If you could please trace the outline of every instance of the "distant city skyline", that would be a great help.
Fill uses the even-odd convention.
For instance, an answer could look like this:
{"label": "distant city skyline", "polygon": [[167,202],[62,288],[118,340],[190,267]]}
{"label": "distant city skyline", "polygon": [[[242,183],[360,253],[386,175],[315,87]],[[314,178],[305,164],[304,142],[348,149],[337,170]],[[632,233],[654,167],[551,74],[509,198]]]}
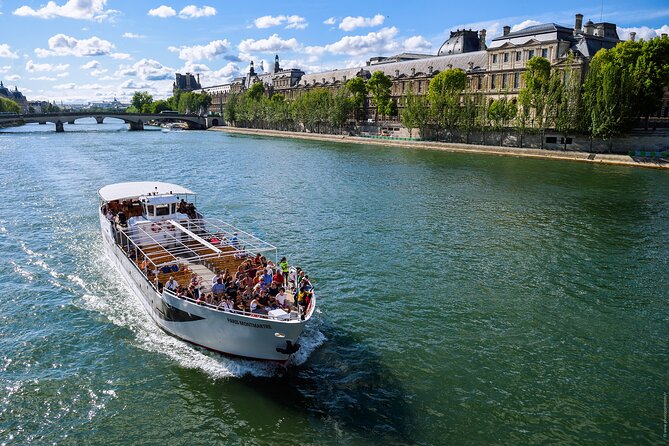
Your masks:
{"label": "distant city skyline", "polygon": [[335,2],[201,2],[159,0],[150,2],[92,0],[87,2],[58,0],[48,1],[0,1],[0,80],[13,89],[15,85],[31,100],[54,100],[70,102],[128,100],[137,90],[146,90],[159,99],[170,95],[175,72],[199,73],[203,86],[221,84],[245,73],[252,59],[257,69],[273,65],[275,53],[280,55],[282,67],[298,67],[308,73],[363,65],[369,57],[407,52],[435,53],[451,31],[459,28],[486,29],[488,41],[502,34],[502,26],[509,25],[514,30],[538,23],[554,22],[572,27],[575,13],[584,13],[584,19],[617,23],[620,39],[627,39],[630,31],[645,39],[669,32],[669,5],[660,1],[641,0],[636,2],[588,2],[558,7],[555,2],[537,1],[529,4],[483,1],[472,4],[446,5],[442,2],[419,0],[399,4],[375,1],[357,2],[346,0]]}

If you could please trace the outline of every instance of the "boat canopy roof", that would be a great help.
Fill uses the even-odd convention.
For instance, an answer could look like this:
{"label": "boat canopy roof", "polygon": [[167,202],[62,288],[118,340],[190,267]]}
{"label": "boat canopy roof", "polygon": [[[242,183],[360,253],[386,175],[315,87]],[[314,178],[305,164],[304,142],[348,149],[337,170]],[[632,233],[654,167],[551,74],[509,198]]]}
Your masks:
{"label": "boat canopy roof", "polygon": [[113,184],[105,186],[98,191],[100,198],[106,202],[117,200],[137,198],[142,196],[151,195],[166,195],[170,194],[179,195],[195,195],[194,192],[184,187],[170,183],[145,181],[147,182],[126,182]]}

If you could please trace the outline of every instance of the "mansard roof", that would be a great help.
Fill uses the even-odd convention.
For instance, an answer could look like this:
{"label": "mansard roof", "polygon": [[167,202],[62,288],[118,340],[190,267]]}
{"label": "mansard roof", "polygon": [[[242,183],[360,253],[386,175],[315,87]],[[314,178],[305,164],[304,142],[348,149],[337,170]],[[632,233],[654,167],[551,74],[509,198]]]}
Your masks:
{"label": "mansard roof", "polygon": [[472,69],[486,69],[488,61],[486,50],[466,53],[441,56],[434,56],[408,61],[386,63],[354,68],[313,73],[304,75],[300,81],[300,85],[322,85],[325,78],[325,84],[347,81],[357,76],[362,70],[363,74],[380,71],[392,78],[399,77],[409,77],[428,74],[431,68],[432,73],[445,70],[449,68],[458,68],[468,72],[470,68],[470,61]]}
{"label": "mansard roof", "polygon": [[569,33],[573,33],[573,28],[566,27],[555,23],[547,23],[543,24],[533,25],[514,32],[511,32],[505,36],[500,36],[491,40],[502,40],[514,37],[518,37],[532,35],[536,34],[558,32]]}

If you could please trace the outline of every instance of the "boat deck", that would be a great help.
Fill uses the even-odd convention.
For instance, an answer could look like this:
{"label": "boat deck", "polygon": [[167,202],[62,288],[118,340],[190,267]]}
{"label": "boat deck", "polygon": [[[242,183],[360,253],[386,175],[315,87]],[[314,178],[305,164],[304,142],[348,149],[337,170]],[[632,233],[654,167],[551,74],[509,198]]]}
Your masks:
{"label": "boat deck", "polygon": [[187,286],[194,274],[201,277],[205,286],[210,287],[212,277],[217,273],[229,272],[233,275],[245,259],[258,253],[273,253],[276,258],[276,247],[223,221],[212,219],[189,219],[180,221],[168,220],[162,222],[157,232],[155,222],[142,222],[118,231],[117,242],[134,261],[140,269],[149,273],[157,271],[158,280],[164,284],[172,277],[181,285]]}

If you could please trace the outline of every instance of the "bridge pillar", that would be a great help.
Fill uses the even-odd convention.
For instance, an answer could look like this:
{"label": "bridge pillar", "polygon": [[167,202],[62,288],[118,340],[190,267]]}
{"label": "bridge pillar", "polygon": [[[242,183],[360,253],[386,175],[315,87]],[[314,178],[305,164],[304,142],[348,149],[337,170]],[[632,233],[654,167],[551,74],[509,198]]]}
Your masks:
{"label": "bridge pillar", "polygon": [[103,124],[104,119],[105,118],[101,116],[97,116],[95,117],[97,124]]}
{"label": "bridge pillar", "polygon": [[130,121],[129,123],[130,127],[129,130],[133,131],[140,130],[144,130],[144,126],[142,121],[140,120],[136,121],[138,122],[134,122]]}
{"label": "bridge pillar", "polygon": [[64,132],[64,129],[63,122],[59,120],[55,122],[56,130],[57,134],[59,132]]}

